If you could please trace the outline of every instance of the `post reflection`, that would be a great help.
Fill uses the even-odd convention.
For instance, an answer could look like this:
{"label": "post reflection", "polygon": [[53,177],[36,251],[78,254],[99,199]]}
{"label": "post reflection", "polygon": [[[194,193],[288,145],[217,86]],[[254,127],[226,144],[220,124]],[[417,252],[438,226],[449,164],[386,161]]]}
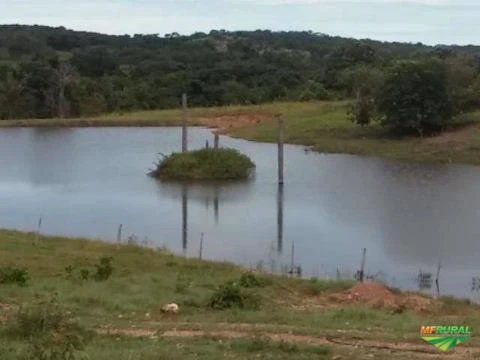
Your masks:
{"label": "post reflection", "polygon": [[214,213],[215,223],[218,224],[219,222],[219,190],[218,186],[215,186],[214,189]]}
{"label": "post reflection", "polygon": [[280,255],[281,254],[283,250],[283,224],[284,202],[284,191],[283,184],[278,184],[277,203],[277,251]]}
{"label": "post reflection", "polygon": [[182,185],[182,248],[184,253],[186,252],[187,248],[187,243],[188,223],[188,194],[187,187],[186,185]]}

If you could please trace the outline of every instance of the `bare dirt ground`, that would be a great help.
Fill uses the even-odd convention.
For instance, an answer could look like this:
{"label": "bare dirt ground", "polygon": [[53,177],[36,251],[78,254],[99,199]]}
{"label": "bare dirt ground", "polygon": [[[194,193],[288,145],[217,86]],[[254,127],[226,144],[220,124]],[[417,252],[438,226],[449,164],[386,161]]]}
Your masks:
{"label": "bare dirt ground", "polygon": [[[208,324],[196,323],[172,323],[170,328],[164,323],[150,323],[147,328],[113,328],[105,327],[97,329],[100,334],[149,338],[153,340],[163,337],[176,338],[209,337],[221,339],[230,339],[252,337],[258,337],[281,342],[315,345],[330,345],[339,355],[335,359],[428,359],[480,359],[480,348],[464,345],[454,349],[448,353],[444,353],[430,345],[421,343],[420,338],[418,343],[401,341],[396,342],[385,340],[372,340],[363,338],[359,332],[348,330],[339,330],[337,336],[326,335],[320,336],[295,334],[280,326],[272,332],[272,324],[247,324],[225,323]],[[397,311],[412,310],[420,314],[434,314],[440,310],[441,304],[437,299],[413,293],[393,291],[378,283],[365,283],[356,285],[345,291],[324,296],[324,295],[306,299],[292,294],[299,303],[294,306],[300,310],[317,310],[334,307],[339,307],[349,304],[365,304],[369,306]]]}
{"label": "bare dirt ground", "polygon": [[[238,324],[240,325],[231,324],[225,328],[220,325],[218,329],[198,330],[177,330],[157,331],[153,329],[131,329],[105,328],[97,329],[98,333],[105,335],[116,336],[142,337],[154,340],[162,337],[167,338],[181,338],[204,337],[223,339],[247,338],[253,336],[260,338],[297,344],[320,345],[330,345],[339,353],[361,354],[368,354],[367,358],[385,358],[384,356],[380,357],[380,353],[395,354],[394,358],[405,359],[480,359],[480,348],[466,347],[459,347],[447,353],[443,353],[428,344],[420,345],[409,343],[366,340],[359,338],[344,336],[339,337],[298,335],[289,333],[258,332],[258,325]],[[336,357],[340,360],[345,357]]]}
{"label": "bare dirt ground", "polygon": [[236,115],[226,115],[210,117],[203,117],[194,119],[203,125],[216,130],[214,131],[223,134],[233,129],[249,125],[253,125],[257,124],[271,120],[271,116],[259,114],[240,114]]}

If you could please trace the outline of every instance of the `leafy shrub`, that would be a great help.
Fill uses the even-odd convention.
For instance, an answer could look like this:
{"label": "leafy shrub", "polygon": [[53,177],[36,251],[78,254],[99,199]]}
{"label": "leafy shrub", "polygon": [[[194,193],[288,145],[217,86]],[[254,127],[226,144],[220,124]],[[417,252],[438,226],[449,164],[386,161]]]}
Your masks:
{"label": "leafy shrub", "polygon": [[243,309],[250,308],[254,308],[258,307],[259,303],[258,298],[249,293],[245,292],[240,286],[233,282],[229,282],[220,286],[214,293],[209,300],[208,305],[211,308],[219,310],[227,309],[232,308],[239,308]]}
{"label": "leafy shrub", "polygon": [[95,265],[96,270],[92,277],[91,269],[84,268],[80,269],[78,273],[75,272],[76,268],[71,265],[65,267],[66,277],[69,280],[80,280],[85,281],[93,278],[98,281],[106,280],[110,277],[113,272],[113,268],[112,264],[113,258],[109,257],[103,257],[99,259],[99,263]]}
{"label": "leafy shrub", "polygon": [[102,281],[106,280],[111,276],[113,272],[113,268],[112,264],[113,258],[111,257],[101,257],[100,260],[99,264],[95,265],[96,269],[95,278],[98,281]]}
{"label": "leafy shrub", "polygon": [[249,288],[261,287],[265,286],[266,282],[265,279],[257,277],[256,275],[250,272],[248,272],[242,274],[239,281],[239,285],[242,287]]}
{"label": "leafy shrub", "polygon": [[87,269],[81,269],[80,272],[80,279],[83,280],[88,280],[90,277],[90,271]]}
{"label": "leafy shrub", "polygon": [[157,165],[156,170],[152,171],[151,175],[162,179],[183,180],[216,180],[239,179],[248,179],[252,174],[255,166],[251,159],[245,155],[234,149],[226,148],[218,149],[204,149],[192,151],[184,153],[174,153],[163,158]]}
{"label": "leafy shrub", "polygon": [[91,339],[92,335],[84,329],[70,317],[69,313],[65,311],[58,305],[56,295],[52,299],[26,308],[22,308],[17,315],[16,323],[10,328],[10,334],[25,339],[29,341],[30,345],[27,350],[26,359],[45,360],[73,360],[81,358],[85,343]]}
{"label": "leafy shrub", "polygon": [[67,280],[73,280],[74,278],[74,270],[75,270],[74,266],[70,265],[66,266],[68,267],[65,267],[66,276]]}
{"label": "leafy shrub", "polygon": [[0,284],[16,284],[23,287],[27,286],[29,278],[29,274],[26,269],[22,269],[11,267],[4,267],[0,269]]}

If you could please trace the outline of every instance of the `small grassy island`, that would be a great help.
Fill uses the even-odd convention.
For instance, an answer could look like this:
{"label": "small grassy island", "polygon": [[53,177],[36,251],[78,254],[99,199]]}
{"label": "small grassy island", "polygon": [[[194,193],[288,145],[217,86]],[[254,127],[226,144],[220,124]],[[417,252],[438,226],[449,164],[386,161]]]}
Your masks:
{"label": "small grassy island", "polygon": [[228,148],[220,148],[216,149],[206,148],[205,149],[195,150],[182,153],[174,153],[161,159],[158,163],[156,169],[150,173],[153,177],[165,180],[178,180],[182,181],[189,180],[224,180],[247,179],[254,173],[255,165],[249,157],[234,149]]}

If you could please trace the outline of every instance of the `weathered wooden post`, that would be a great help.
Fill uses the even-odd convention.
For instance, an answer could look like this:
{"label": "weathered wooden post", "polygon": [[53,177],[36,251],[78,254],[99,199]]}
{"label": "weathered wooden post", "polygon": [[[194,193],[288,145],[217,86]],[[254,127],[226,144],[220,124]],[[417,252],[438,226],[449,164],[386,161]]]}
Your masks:
{"label": "weathered wooden post", "polygon": [[42,217],[40,217],[38,222],[37,233],[36,231],[35,245],[38,244],[39,239],[40,237],[42,222]]}
{"label": "weathered wooden post", "polygon": [[122,240],[122,229],[123,225],[121,223],[118,228],[117,235],[117,243],[120,244]]}
{"label": "weathered wooden post", "polygon": [[201,235],[200,244],[199,255],[199,259],[202,260],[203,246],[204,234],[202,231]]}
{"label": "weathered wooden post", "polygon": [[182,152],[187,152],[188,150],[187,137],[187,126],[188,120],[187,99],[187,94],[183,93],[185,94],[182,94]]}
{"label": "weathered wooden post", "polygon": [[294,245],[294,241],[292,241],[291,258],[291,268],[290,272],[292,276],[293,276],[295,272],[294,265],[294,249],[295,249]]}
{"label": "weathered wooden post", "polygon": [[283,185],[284,181],[284,131],[285,121],[284,117],[281,115],[279,116],[278,117],[278,183]]}
{"label": "weathered wooden post", "polygon": [[437,268],[437,273],[435,281],[436,284],[437,296],[440,296],[439,279],[441,267],[441,262],[440,260]]}
{"label": "weathered wooden post", "polygon": [[219,135],[215,133],[214,136],[214,149],[218,149],[219,147]]}
{"label": "weathered wooden post", "polygon": [[284,202],[283,197],[284,199],[283,192],[283,184],[279,184],[278,186],[277,201],[277,251],[280,255],[281,254],[283,250],[283,214]]}
{"label": "weathered wooden post", "polygon": [[366,253],[367,249],[365,248],[364,247],[362,254],[361,267],[358,273],[358,275],[357,277],[360,282],[363,282],[364,280],[364,276],[366,257]]}

